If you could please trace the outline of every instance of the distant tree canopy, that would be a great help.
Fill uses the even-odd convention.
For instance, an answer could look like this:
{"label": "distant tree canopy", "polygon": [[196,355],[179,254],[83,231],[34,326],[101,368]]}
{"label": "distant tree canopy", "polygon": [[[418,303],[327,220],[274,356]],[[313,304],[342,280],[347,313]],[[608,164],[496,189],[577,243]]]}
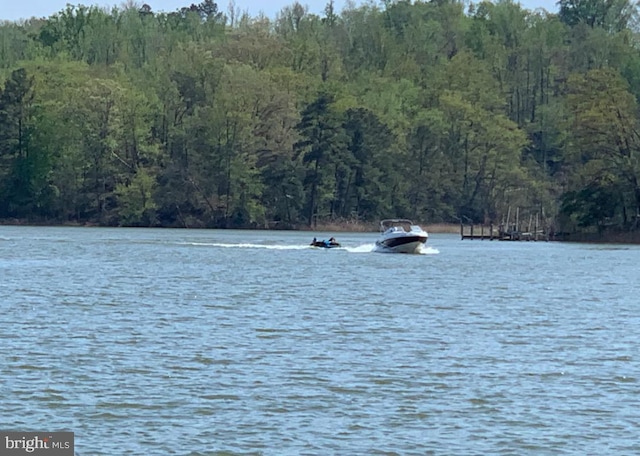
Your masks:
{"label": "distant tree canopy", "polygon": [[373,221],[389,217],[408,217],[424,222],[502,222],[513,208],[539,215],[563,231],[638,231],[640,216],[640,57],[637,34],[637,4],[624,0],[559,0],[559,14],[527,10],[510,0],[466,4],[458,1],[390,1],[348,6],[339,13],[331,0],[319,16],[294,1],[273,19],[238,12],[232,3],[225,14],[214,1],[206,0],[168,13],[154,11],[150,2],[110,9],[72,4],[49,18],[0,23],[0,218],[52,223],[87,223],[116,226],[246,227],[293,227],[331,221]]}

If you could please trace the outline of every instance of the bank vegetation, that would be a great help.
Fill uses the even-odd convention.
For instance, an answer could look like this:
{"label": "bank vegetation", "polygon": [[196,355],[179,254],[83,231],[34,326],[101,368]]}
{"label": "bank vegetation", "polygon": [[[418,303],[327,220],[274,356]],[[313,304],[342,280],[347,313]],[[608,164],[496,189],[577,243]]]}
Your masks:
{"label": "bank vegetation", "polygon": [[636,4],[625,0],[560,0],[558,14],[528,10],[513,2],[405,1],[353,4],[338,12],[331,0],[319,16],[295,1],[273,18],[253,17],[231,5],[224,12],[210,0],[171,12],[155,12],[151,4],[130,3],[115,9],[72,4],[50,17],[0,23],[0,219],[29,223],[191,227],[294,228],[316,225],[375,224],[380,218],[405,217],[430,223],[503,223],[508,213],[539,217],[550,231],[580,234],[637,233],[640,213],[640,65]]}

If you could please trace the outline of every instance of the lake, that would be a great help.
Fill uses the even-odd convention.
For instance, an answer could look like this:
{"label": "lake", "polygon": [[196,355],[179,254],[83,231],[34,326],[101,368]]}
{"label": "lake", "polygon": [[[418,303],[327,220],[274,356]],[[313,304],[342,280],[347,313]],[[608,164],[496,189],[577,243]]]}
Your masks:
{"label": "lake", "polygon": [[[422,255],[372,253],[377,234],[253,231],[21,227],[0,227],[0,395],[0,430],[75,432],[76,455],[523,455],[640,455],[640,246],[529,242],[461,241],[457,235],[432,234]],[[323,239],[334,235],[344,248],[327,250],[308,247],[313,236]]]}

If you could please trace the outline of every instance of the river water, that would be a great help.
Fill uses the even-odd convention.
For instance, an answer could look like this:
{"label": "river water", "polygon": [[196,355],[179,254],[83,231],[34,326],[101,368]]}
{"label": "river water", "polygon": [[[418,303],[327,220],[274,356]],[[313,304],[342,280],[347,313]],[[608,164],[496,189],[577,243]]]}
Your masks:
{"label": "river water", "polygon": [[[75,432],[76,455],[542,455],[640,455],[640,246],[534,242],[460,241],[458,236],[433,234],[421,256],[372,253],[376,233],[315,233],[255,231],[0,227],[0,430]],[[327,250],[307,247],[314,234],[320,239],[334,235],[344,248]]]}

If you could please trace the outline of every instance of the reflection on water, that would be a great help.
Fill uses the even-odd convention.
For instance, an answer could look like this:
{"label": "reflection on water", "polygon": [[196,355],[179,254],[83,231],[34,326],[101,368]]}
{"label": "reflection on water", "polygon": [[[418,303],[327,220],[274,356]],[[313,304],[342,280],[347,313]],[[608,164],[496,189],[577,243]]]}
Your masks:
{"label": "reflection on water", "polygon": [[174,230],[0,227],[0,340],[2,344],[0,428],[14,430],[74,430],[77,454],[182,454],[416,454],[639,454],[637,427],[640,418],[638,332],[640,326],[639,248],[550,243],[516,243],[461,241],[454,236],[432,234],[423,255],[383,255],[372,253],[377,233],[336,233],[343,248],[326,250],[308,247],[308,233]]}

